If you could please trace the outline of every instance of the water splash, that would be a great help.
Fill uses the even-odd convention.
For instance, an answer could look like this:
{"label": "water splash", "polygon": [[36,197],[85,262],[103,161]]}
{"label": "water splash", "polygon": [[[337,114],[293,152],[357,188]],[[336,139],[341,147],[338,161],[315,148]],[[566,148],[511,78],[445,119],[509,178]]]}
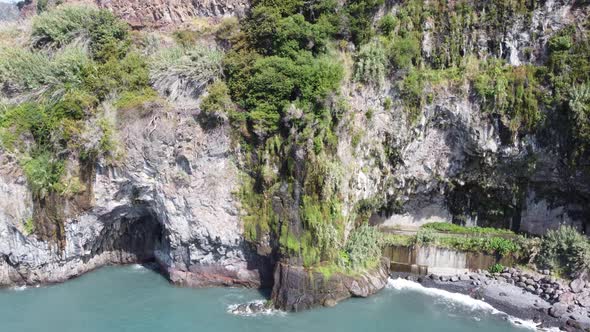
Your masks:
{"label": "water splash", "polygon": [[[266,300],[255,300],[250,302],[241,304],[233,304],[228,306],[227,311],[228,313],[239,316],[251,317],[262,316],[282,316],[287,315],[285,311],[278,310],[271,307],[266,307]],[[260,308],[258,309],[252,309],[254,308]]]}
{"label": "water splash", "polygon": [[141,272],[146,272],[150,270],[143,265],[141,264],[134,264],[130,266],[132,267],[131,268],[136,271]]}
{"label": "water splash", "polygon": [[389,279],[387,286],[387,288],[402,291],[413,291],[422,293],[431,296],[443,299],[452,303],[457,303],[468,309],[475,311],[483,311],[495,315],[502,315],[515,326],[535,331],[558,331],[558,329],[539,329],[539,324],[532,321],[518,319],[496,309],[491,305],[481,300],[475,299],[467,295],[458,293],[454,293],[439,289],[425,287],[418,283],[399,278],[397,279]]}
{"label": "water splash", "polygon": [[26,290],[28,287],[25,285],[21,286],[16,286],[11,289],[14,291],[18,291],[18,292]]}

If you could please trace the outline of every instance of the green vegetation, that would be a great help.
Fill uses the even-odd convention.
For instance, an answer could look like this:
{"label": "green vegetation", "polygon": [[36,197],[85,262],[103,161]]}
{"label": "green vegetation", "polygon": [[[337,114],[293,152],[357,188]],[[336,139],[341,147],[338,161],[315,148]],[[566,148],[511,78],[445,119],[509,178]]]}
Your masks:
{"label": "green vegetation", "polygon": [[234,105],[229,94],[229,90],[223,81],[217,81],[208,86],[207,94],[200,103],[202,114],[207,122],[213,124],[219,123],[226,115],[226,114],[233,115],[234,111]]}
{"label": "green vegetation", "polygon": [[77,40],[82,44],[87,40],[93,58],[101,62],[105,62],[111,58],[123,58],[130,45],[130,39],[128,39],[128,25],[117,18],[110,12],[106,10],[97,10],[89,7],[77,6],[60,6],[54,10],[46,12],[36,17],[33,22],[32,33],[33,45],[38,48],[46,47],[55,48],[61,48]]}
{"label": "green vegetation", "polygon": [[439,237],[434,244],[439,247],[454,249],[462,251],[483,252],[490,254],[497,254],[501,256],[513,255],[518,256],[523,256],[519,242],[515,239],[508,239],[500,237],[487,237],[483,238],[461,237]]}
{"label": "green vegetation", "polygon": [[32,218],[29,218],[25,220],[23,224],[24,230],[27,236],[28,235],[33,234],[35,231],[35,224]]}
{"label": "green vegetation", "polygon": [[60,182],[64,169],[64,163],[60,160],[54,160],[52,156],[47,152],[43,152],[32,158],[23,160],[23,169],[26,176],[33,195],[42,199],[46,197],[50,192],[55,190],[55,186]]}
{"label": "green vegetation", "polygon": [[492,273],[499,273],[503,272],[504,268],[505,267],[501,264],[497,263],[491,266],[490,265],[489,272]]}
{"label": "green vegetation", "polygon": [[447,222],[434,222],[432,223],[428,223],[422,226],[421,229],[431,229],[440,232],[459,234],[482,235],[515,235],[515,233],[509,230],[505,229],[494,228],[478,227],[468,227],[462,226]]}
{"label": "green vegetation", "polygon": [[536,67],[528,66],[509,67],[498,61],[489,61],[481,64],[480,72],[476,78],[473,87],[482,100],[483,109],[488,112],[499,114],[503,116],[502,120],[509,129],[513,132],[518,132],[521,128],[526,131],[532,131],[541,120],[541,114],[539,110],[539,102],[540,94],[539,85],[535,76]]}
{"label": "green vegetation", "polygon": [[578,232],[573,227],[567,226],[561,226],[558,230],[549,230],[542,240],[540,250],[537,259],[538,264],[545,268],[549,268],[561,275],[574,278],[581,274],[590,270],[590,243],[586,237]]}
{"label": "green vegetation", "polygon": [[462,251],[483,252],[493,255],[507,256],[512,255],[518,257],[525,257],[521,245],[521,239],[507,239],[500,237],[478,237],[452,236],[438,236],[432,233],[432,237],[425,237],[424,235],[429,233],[422,232],[421,237],[414,235],[388,235],[385,240],[386,245],[399,246],[425,245]]}
{"label": "green vegetation", "polygon": [[437,237],[436,238],[436,234],[433,229],[427,228],[422,228],[417,232],[415,242],[420,245],[428,245],[435,242]]}
{"label": "green vegetation", "polygon": [[[219,84],[203,102],[203,110],[218,112],[228,105],[227,92],[235,104],[229,115],[232,125],[239,130],[242,147],[251,155],[246,166],[250,177],[244,180],[240,196],[246,213],[245,228],[250,241],[256,243],[269,236],[278,239],[281,257],[328,275],[335,272],[351,273],[375,266],[375,257],[381,255],[374,238],[379,235],[367,226],[361,226],[345,238],[345,225],[357,219],[349,220],[342,215],[340,188],[341,167],[334,154],[338,141],[334,131],[341,115],[337,94],[345,72],[335,53],[332,40],[338,38],[362,39],[371,34],[369,21],[359,21],[360,16],[369,17],[377,8],[378,1],[351,1],[343,7],[330,0],[323,0],[311,3],[297,0],[279,2],[260,0],[255,2],[250,14],[242,24],[243,30],[229,38],[232,47],[223,61],[226,87]],[[383,80],[385,59],[379,47],[366,47],[366,52],[359,57],[366,60],[357,66],[358,79],[366,82]],[[282,208],[273,203],[273,197],[280,197],[284,204]],[[355,20],[350,24],[341,24],[348,19]]]}
{"label": "green vegetation", "polygon": [[[515,236],[510,238],[499,237],[502,235],[515,235],[507,230],[484,228],[476,228],[472,231],[465,227],[457,226],[446,226],[445,223],[431,223],[425,225],[420,228],[416,235],[411,235],[389,234],[385,235],[384,244],[394,246],[411,246],[415,245],[424,246],[432,246],[470,252],[485,252],[489,254],[496,254],[502,256],[506,256],[510,255],[522,258],[526,256],[525,252],[527,239]],[[438,234],[435,232],[448,232],[451,234]]]}
{"label": "green vegetation", "polygon": [[381,5],[384,4],[384,0],[348,0],[345,9],[346,15],[346,19],[349,25],[349,31],[352,40],[355,44],[359,45],[367,41],[372,37],[374,33],[371,27],[373,16]]}
{"label": "green vegetation", "polygon": [[[424,106],[437,97],[437,88],[457,84],[457,91],[464,88],[458,84],[468,80],[481,101],[483,110],[492,115],[499,115],[502,121],[514,135],[523,132],[533,132],[542,122],[541,109],[541,72],[535,66],[523,66],[511,67],[496,59],[502,58],[501,48],[504,25],[506,21],[519,17],[529,20],[528,14],[536,7],[535,2],[498,0],[481,2],[463,1],[458,2],[410,0],[401,4],[394,13],[390,13],[381,18],[377,25],[381,50],[385,50],[386,68],[379,67],[379,71],[387,73],[393,71],[402,78],[398,87],[411,125],[418,119]],[[488,45],[489,53],[478,59],[483,54],[475,52],[473,41],[469,39],[476,29],[480,30],[484,29],[491,38]],[[358,38],[354,42],[361,42],[357,63],[358,68],[364,68],[367,60],[367,51],[374,42],[367,38]],[[570,44],[568,38],[561,38],[550,46],[565,52]],[[376,1],[359,6],[363,8],[370,8]],[[366,32],[362,36],[372,36],[373,32]],[[423,44],[423,40],[429,40],[428,44]],[[473,62],[478,63],[474,68]]]}
{"label": "green vegetation", "polygon": [[381,244],[382,246],[381,233],[376,228],[372,227],[367,224],[364,224],[359,227],[350,235],[344,251],[345,255],[344,257],[348,257],[350,263],[348,265],[353,269],[357,269],[368,268],[376,265],[381,257]]}
{"label": "green vegetation", "polygon": [[[51,202],[52,210],[60,211],[65,200],[86,190],[75,171],[68,168],[67,161],[77,157],[83,165],[101,156],[113,160],[118,149],[114,137],[113,124],[100,116],[102,112],[101,104],[114,96],[120,95],[114,105],[122,109],[128,109],[155,98],[155,93],[149,86],[149,75],[146,59],[132,49],[128,26],[108,11],[78,6],[59,6],[34,18],[31,37],[33,48],[29,50],[15,46],[0,49],[0,85],[10,88],[2,90],[2,97],[7,100],[0,115],[0,143],[20,160],[23,170],[37,206]],[[40,232],[51,228],[37,223],[54,222],[59,230],[63,227],[63,213],[52,213],[48,209],[34,212],[35,219],[26,226],[27,232]],[[42,239],[55,241],[63,245],[63,240],[55,238],[56,234],[38,234]],[[92,126],[93,136],[86,135]]]}
{"label": "green vegetation", "polygon": [[158,93],[153,89],[148,87],[141,90],[133,91],[126,91],[122,93],[119,98],[114,105],[117,109],[122,110],[127,110],[136,109],[140,106],[146,103],[151,102],[158,100]]}
{"label": "green vegetation", "polygon": [[84,84],[84,73],[89,68],[90,60],[83,47],[72,45],[58,51],[50,55],[46,53],[26,50],[21,48],[12,47],[0,48],[0,82],[11,88],[7,91],[9,97],[20,94],[27,94],[33,99],[44,97],[55,100],[60,98],[68,89],[81,88]]}
{"label": "green vegetation", "polygon": [[223,55],[222,51],[212,48],[208,48],[202,45],[197,45],[188,48],[179,46],[175,47],[162,49],[151,57],[149,61],[149,73],[152,85],[158,91],[172,100],[176,100],[182,97],[193,97],[204,91],[207,85],[211,83],[221,75],[222,68],[221,66]]}
{"label": "green vegetation", "polygon": [[374,42],[363,45],[358,53],[356,61],[355,76],[356,80],[371,84],[380,85],[383,83],[386,72],[386,56],[382,45],[377,39]]}
{"label": "green vegetation", "polygon": [[[446,223],[431,223],[422,226],[416,235],[385,234],[383,242],[384,246],[431,246],[469,252],[482,252],[504,256],[511,256],[524,263],[535,263],[538,267],[550,269],[557,274],[564,277],[574,278],[590,270],[590,241],[571,226],[563,226],[556,230],[551,230],[542,238],[526,238],[522,236],[518,236],[507,230],[490,228],[464,227]],[[503,266],[497,264],[489,268],[491,272],[503,270]],[[510,234],[509,238],[500,236]],[[436,234],[435,231],[440,232],[447,234]]]}
{"label": "green vegetation", "polygon": [[556,109],[557,123],[561,124],[564,138],[568,143],[569,150],[565,151],[569,157],[569,161],[573,164],[577,164],[582,157],[586,154],[590,145],[588,114],[590,107],[590,100],[587,87],[590,83],[590,38],[587,33],[579,31],[575,26],[570,26],[561,30],[549,39],[549,58],[546,65],[545,75],[552,92],[551,97],[544,99],[545,103]]}

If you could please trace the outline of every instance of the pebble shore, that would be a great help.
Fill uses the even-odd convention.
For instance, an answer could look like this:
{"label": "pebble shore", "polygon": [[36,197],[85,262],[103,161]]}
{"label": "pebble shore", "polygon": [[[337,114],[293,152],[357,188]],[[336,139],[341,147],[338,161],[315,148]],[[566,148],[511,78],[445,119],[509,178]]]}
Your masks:
{"label": "pebble shore", "polygon": [[569,282],[557,279],[548,275],[548,270],[543,273],[526,272],[513,268],[507,268],[501,273],[490,273],[484,270],[464,274],[448,276],[440,276],[433,274],[426,276],[418,276],[405,273],[391,273],[392,278],[403,278],[418,282],[427,287],[443,289],[452,292],[465,294],[488,303],[497,309],[519,319],[533,321],[538,324],[540,330],[558,327],[562,331],[577,331],[590,332],[590,282],[579,279]]}

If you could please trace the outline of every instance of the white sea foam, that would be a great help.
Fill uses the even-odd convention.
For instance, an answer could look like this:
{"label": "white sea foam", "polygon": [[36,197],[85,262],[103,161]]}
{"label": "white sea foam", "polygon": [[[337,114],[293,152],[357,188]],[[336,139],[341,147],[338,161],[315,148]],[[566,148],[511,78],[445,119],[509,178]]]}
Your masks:
{"label": "white sea foam", "polygon": [[12,288],[12,290],[17,291],[23,291],[27,289],[28,287],[24,285],[22,286],[16,286]]}
{"label": "white sea foam", "polygon": [[[492,306],[484,301],[475,299],[467,295],[458,293],[454,293],[439,289],[425,287],[418,283],[399,278],[397,279],[389,279],[387,286],[388,288],[403,291],[416,291],[430,296],[442,298],[446,300],[461,304],[463,306],[472,310],[483,311],[496,315],[505,315],[508,321],[510,321],[513,325],[531,330],[539,331],[538,324],[531,321],[523,320],[507,315],[507,314],[496,309]],[[543,331],[559,331],[554,329],[542,330]]]}
{"label": "white sea foam", "polygon": [[[227,312],[234,315],[250,317],[261,316],[273,316],[277,315],[280,316],[287,315],[285,311],[278,310],[271,308],[265,308],[259,311],[252,311],[250,305],[255,305],[264,306],[266,301],[264,300],[257,300],[242,304],[233,304],[228,306]],[[241,306],[245,306],[241,308]]]}

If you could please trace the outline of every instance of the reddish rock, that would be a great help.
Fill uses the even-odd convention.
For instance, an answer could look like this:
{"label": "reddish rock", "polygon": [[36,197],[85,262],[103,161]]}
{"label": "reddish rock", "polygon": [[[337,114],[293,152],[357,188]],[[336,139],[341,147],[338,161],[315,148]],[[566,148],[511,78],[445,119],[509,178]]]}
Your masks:
{"label": "reddish rock", "polygon": [[126,20],[133,28],[154,27],[160,27],[177,25],[188,22],[195,17],[243,16],[249,6],[249,0],[95,0],[98,6],[102,8],[106,8],[112,11],[118,16]]}

